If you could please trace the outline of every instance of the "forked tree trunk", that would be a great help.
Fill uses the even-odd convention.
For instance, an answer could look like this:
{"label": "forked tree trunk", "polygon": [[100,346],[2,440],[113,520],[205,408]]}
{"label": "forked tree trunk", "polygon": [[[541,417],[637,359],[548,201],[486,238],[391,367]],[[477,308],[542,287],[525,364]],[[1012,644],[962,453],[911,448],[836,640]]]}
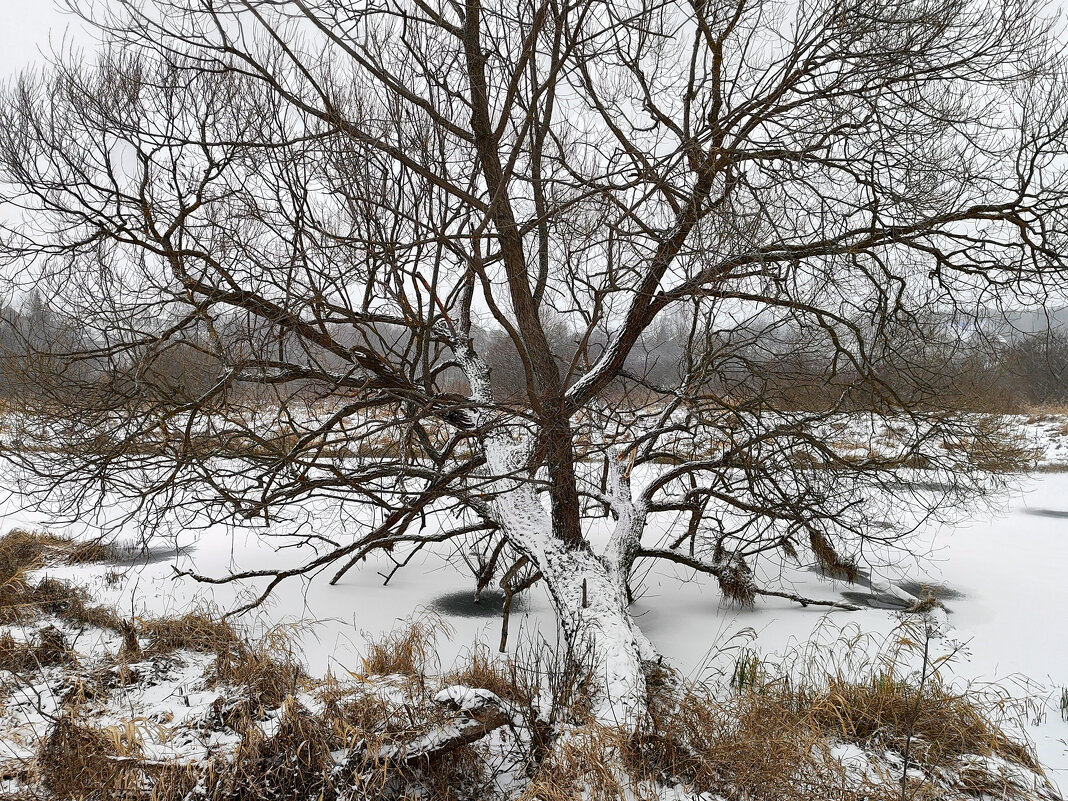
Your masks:
{"label": "forked tree trunk", "polygon": [[571,550],[553,547],[541,555],[539,566],[550,593],[572,657],[590,671],[594,717],[599,723],[633,731],[643,718],[647,703],[643,661],[654,658],[653,648],[635,624],[629,612],[625,582],[586,548]]}
{"label": "forked tree trunk", "polygon": [[[605,558],[597,558],[585,539],[571,531],[553,531],[553,518],[534,489],[534,483],[524,470],[530,452],[528,443],[517,443],[488,417],[480,421],[488,426],[482,444],[488,472],[480,481],[480,491],[489,498],[484,512],[495,521],[511,545],[525,555],[542,575],[551,597],[572,658],[590,669],[594,718],[600,723],[633,731],[644,716],[647,702],[642,660],[655,658],[654,648],[638,629],[629,614],[626,587],[627,552],[633,545],[637,517],[626,513],[617,524],[617,532]],[[469,341],[456,341],[456,355],[471,384],[473,400],[488,406],[492,404],[488,367],[470,348]],[[620,471],[614,471],[617,481],[624,480]]]}
{"label": "forked tree trunk", "polygon": [[495,496],[490,512],[510,542],[526,556],[542,575],[551,596],[572,659],[590,670],[595,720],[605,725],[634,730],[642,719],[647,705],[645,681],[642,662],[656,657],[654,648],[637,627],[629,613],[623,559],[612,558],[613,548],[609,546],[609,555],[603,558],[596,556],[584,540],[575,545],[553,532],[550,516],[529,484],[506,478],[514,484]]}

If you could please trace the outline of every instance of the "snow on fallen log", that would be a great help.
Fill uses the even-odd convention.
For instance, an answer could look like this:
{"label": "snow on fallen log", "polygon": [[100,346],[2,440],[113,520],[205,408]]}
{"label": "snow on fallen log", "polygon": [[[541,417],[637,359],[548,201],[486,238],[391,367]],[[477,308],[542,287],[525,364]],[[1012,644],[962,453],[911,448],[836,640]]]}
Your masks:
{"label": "snow on fallen log", "polygon": [[456,685],[444,689],[435,695],[434,702],[454,709],[458,716],[451,721],[433,726],[425,733],[405,743],[400,744],[394,743],[380,749],[377,755],[379,760],[411,762],[422,759],[428,759],[457,749],[475,742],[511,721],[513,716],[505,711],[503,701],[491,691]]}

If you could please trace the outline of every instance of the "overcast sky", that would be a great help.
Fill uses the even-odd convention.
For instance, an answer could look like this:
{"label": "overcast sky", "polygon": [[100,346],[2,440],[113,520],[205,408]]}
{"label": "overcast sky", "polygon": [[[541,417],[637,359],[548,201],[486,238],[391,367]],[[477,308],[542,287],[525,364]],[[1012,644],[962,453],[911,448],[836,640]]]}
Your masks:
{"label": "overcast sky", "polygon": [[78,27],[79,21],[67,14],[61,14],[53,0],[0,0],[0,75],[7,78],[42,58],[42,54],[50,51],[50,39],[57,47],[61,42],[65,30]]}

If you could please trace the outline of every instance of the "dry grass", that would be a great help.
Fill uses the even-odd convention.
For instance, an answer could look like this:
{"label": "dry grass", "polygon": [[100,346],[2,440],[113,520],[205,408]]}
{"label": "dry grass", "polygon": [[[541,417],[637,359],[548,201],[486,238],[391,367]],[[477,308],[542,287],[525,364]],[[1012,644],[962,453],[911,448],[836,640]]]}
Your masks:
{"label": "dry grass", "polygon": [[242,641],[232,626],[215,610],[205,608],[193,610],[181,616],[141,619],[141,633],[149,639],[147,651],[151,655],[165,654],[181,649],[207,653],[225,653],[241,645]]}
{"label": "dry grass", "polygon": [[266,737],[258,727],[250,727],[232,757],[224,766],[217,763],[210,777],[212,783],[205,788],[205,796],[215,799],[243,798],[254,799],[317,799],[335,798],[336,793],[332,777],[335,766],[331,754],[336,744],[329,727],[294,700],[289,698],[285,703],[275,734]]}
{"label": "dry grass", "polygon": [[289,637],[284,629],[273,629],[264,638],[251,645],[239,640],[216,652],[216,663],[208,682],[231,685],[242,691],[245,698],[266,709],[275,709],[283,705],[286,699],[309,687],[309,679],[293,653]]}
{"label": "dry grass", "polygon": [[112,629],[118,620],[112,611],[99,607],[87,607],[85,603],[88,597],[85,591],[67,582],[45,577],[35,585],[30,582],[29,573],[49,565],[64,564],[81,564],[110,558],[115,552],[113,547],[99,542],[80,542],[46,533],[15,529],[0,538],[0,623],[25,623],[42,614],[56,615],[78,623]]}
{"label": "dry grass", "polygon": [[784,701],[793,703],[808,716],[819,730],[848,741],[868,747],[890,749],[901,753],[911,734],[914,757],[930,766],[955,767],[964,756],[998,757],[1037,772],[1038,766],[1025,746],[1008,738],[976,701],[965,694],[953,692],[936,679],[928,681],[922,690],[890,673],[880,673],[865,683],[834,677],[818,690],[798,690]]}
{"label": "dry grass", "polygon": [[21,530],[15,530],[0,538],[0,623],[20,622],[32,615],[32,598],[28,597],[30,586],[26,575],[31,571],[44,566],[44,550],[37,538]]}
{"label": "dry grass", "polygon": [[[204,608],[176,617],[160,617],[140,621],[141,633],[149,642],[144,651],[149,657],[163,655],[182,649],[216,655],[215,664],[207,678],[209,685],[228,685],[239,689],[241,697],[249,705],[272,709],[280,707],[287,698],[307,687],[307,677],[292,649],[288,631],[282,628],[273,629],[254,643],[247,642],[228,621],[222,620],[217,612]],[[128,624],[124,624],[122,652],[138,655],[141,651],[138,639]]]}
{"label": "dry grass", "polygon": [[54,615],[70,622],[85,626],[121,632],[124,622],[117,614],[113,608],[87,605],[88,593],[83,589],[69,582],[46,577],[33,587],[29,587],[26,596],[27,602],[44,614]]}
{"label": "dry grass", "polygon": [[445,684],[460,685],[487,690],[507,701],[520,704],[530,703],[532,694],[536,691],[526,682],[514,660],[502,658],[493,653],[484,644],[479,644],[470,650],[465,660],[451,673],[445,677]]}
{"label": "dry grass", "polygon": [[[1013,781],[1012,768],[1032,777],[1040,771],[1028,749],[1006,735],[994,710],[977,697],[951,691],[936,670],[919,686],[898,660],[871,656],[854,641],[840,640],[837,647],[864,653],[847,669],[817,664],[793,673],[764,662],[750,651],[738,652],[729,685],[715,690],[688,682],[663,667],[648,666],[649,712],[636,734],[597,725],[590,716],[591,675],[587,660],[570,658],[564,649],[526,640],[511,659],[477,645],[448,676],[429,676],[436,636],[446,630],[436,618],[420,618],[369,645],[363,672],[343,682],[309,680],[293,650],[290,629],[276,629],[252,643],[207,608],[181,616],[124,623],[124,652],[143,647],[148,660],[182,648],[215,655],[205,682],[225,689],[201,725],[202,733],[229,730],[241,736],[238,746],[185,765],[145,759],[138,724],[97,727],[83,716],[114,689],[143,680],[121,657],[84,673],[63,699],[62,712],[39,749],[35,790],[57,799],[138,797],[150,801],[181,801],[194,792],[203,801],[294,799],[436,799],[456,801],[508,798],[535,801],[652,799],[679,782],[699,793],[749,801],[889,801],[900,798],[901,754],[910,746],[911,761],[927,778],[906,788],[909,801],[931,801],[994,790],[1001,799],[1034,798]],[[506,720],[494,722],[494,738],[459,740],[445,749],[434,745],[463,719],[451,706],[433,701],[437,689],[455,684],[489,690],[501,700]],[[71,658],[65,643],[42,633],[37,641],[19,645],[10,636],[0,637],[0,662],[35,667]],[[866,775],[844,766],[830,751],[834,743],[857,743],[876,768]],[[495,782],[505,770],[517,780],[505,793]],[[894,643],[913,642],[903,633]]]}
{"label": "dry grass", "polygon": [[51,564],[73,565],[104,561],[119,557],[119,552],[114,546],[99,540],[80,541],[43,531],[33,532],[22,529],[13,529],[0,538],[0,570],[7,574],[26,569],[32,569]]}
{"label": "dry grass", "polygon": [[141,771],[137,764],[136,754],[124,753],[119,747],[123,744],[100,729],[93,727],[69,715],[59,717],[41,748],[37,760],[40,785],[55,799],[106,799],[138,796],[141,782]]}
{"label": "dry grass", "polygon": [[1041,419],[1058,418],[1068,418],[1068,404],[1061,402],[1048,402],[1028,405],[1021,409],[1019,413],[1028,416],[1031,423]]}
{"label": "dry grass", "polygon": [[[747,788],[747,800],[900,799],[902,754],[908,752],[910,765],[940,779],[908,787],[910,801],[948,797],[996,788],[998,799],[1038,798],[1023,776],[1042,785],[1041,770],[1028,747],[1006,735],[998,701],[980,695],[954,691],[944,683],[939,670],[931,670],[921,684],[903,665],[901,648],[918,649],[912,624],[887,643],[891,650],[872,656],[864,655],[852,670],[799,680],[743,651],[737,660],[729,694],[679,682],[650,680],[650,712],[645,728],[635,736],[608,743],[620,757],[631,792],[639,797],[642,783],[682,781],[699,791],[736,798],[738,788]],[[851,772],[830,754],[831,743],[857,743],[874,761],[882,776]],[[570,781],[612,789],[602,774],[596,782],[584,774]],[[559,785],[560,766],[552,766],[551,778]],[[857,645],[842,639],[838,645],[845,650]]]}
{"label": "dry grass", "polygon": [[[558,730],[552,747],[530,773],[530,782],[520,797],[525,801],[561,801],[580,797],[596,801],[625,798],[655,800],[665,786],[684,785],[695,793],[748,801],[896,801],[902,797],[902,756],[906,751],[917,778],[909,778],[904,795],[910,801],[929,801],[983,796],[1002,799],[1033,799],[1057,797],[1043,789],[1045,779],[1029,748],[1006,734],[1004,709],[1000,697],[953,690],[943,682],[943,665],[931,669],[920,683],[905,656],[922,654],[922,640],[917,644],[917,624],[909,623],[883,644],[885,650],[872,654],[859,638],[839,637],[834,663],[851,667],[829,672],[819,658],[792,671],[760,660],[750,650],[737,653],[727,692],[689,683],[659,666],[648,670],[649,714],[636,735],[587,723]],[[857,744],[869,760],[867,771],[845,765],[831,750],[836,743]]]}
{"label": "dry grass", "polygon": [[366,675],[399,675],[411,677],[423,676],[436,660],[436,643],[439,636],[451,636],[452,630],[439,616],[425,615],[410,620],[405,626],[376,638],[368,637],[366,653],[362,659],[363,671]]}
{"label": "dry grass", "polygon": [[0,669],[15,673],[29,672],[56,665],[72,665],[76,663],[76,657],[69,647],[62,633],[53,626],[48,626],[35,633],[33,641],[27,642],[16,642],[9,632],[0,633]]}
{"label": "dry grass", "polygon": [[560,801],[582,797],[597,801],[626,798],[656,800],[664,787],[682,783],[693,792],[749,801],[888,801],[896,796],[892,788],[878,788],[848,775],[842,765],[827,756],[825,740],[801,716],[768,698],[752,695],[743,703],[728,703],[691,687],[664,707],[654,708],[643,730],[631,737],[616,730],[587,726],[563,736],[538,769],[520,798],[524,800]]}

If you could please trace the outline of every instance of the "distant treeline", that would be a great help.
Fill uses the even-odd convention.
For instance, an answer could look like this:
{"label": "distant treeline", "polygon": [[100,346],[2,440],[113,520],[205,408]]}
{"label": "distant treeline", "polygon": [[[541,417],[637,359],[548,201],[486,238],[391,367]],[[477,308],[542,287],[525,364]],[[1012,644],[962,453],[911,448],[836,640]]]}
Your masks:
{"label": "distant treeline", "polygon": [[[927,336],[880,337],[862,362],[844,359],[822,329],[803,330],[780,322],[703,329],[691,319],[680,319],[649,332],[630,355],[624,374],[609,391],[616,399],[645,403],[685,386],[688,394],[720,397],[728,402],[774,408],[873,408],[902,403],[1010,413],[1038,405],[1068,403],[1068,327],[1053,327],[1035,332],[975,331],[968,336],[938,336],[948,324],[932,323]],[[114,332],[114,338],[90,332],[48,309],[35,294],[19,307],[0,307],[0,397],[10,400],[31,399],[61,401],[64,393],[93,391],[107,405],[144,401],[194,402],[213,392],[213,403],[236,394],[249,399],[280,390],[259,380],[276,353],[288,347],[284,336],[246,319],[214,320],[210,326],[195,324],[156,338],[145,336],[145,330]],[[512,341],[504,331],[480,329],[472,335],[491,368],[495,395],[500,401],[523,404],[527,373]],[[606,332],[581,338],[563,321],[546,325],[561,371],[575,381],[603,352],[608,339]],[[333,335],[340,341],[372,349],[383,355],[410,353],[414,339],[406,329],[381,324],[373,329],[334,326]],[[287,384],[283,393],[319,397],[331,394],[330,375],[343,373],[351,366],[329,353],[308,351],[300,359],[321,369],[321,379]],[[426,357],[441,365],[440,389],[464,392],[462,373],[449,365],[450,351],[443,346]],[[125,335],[134,345],[115,346]]]}

